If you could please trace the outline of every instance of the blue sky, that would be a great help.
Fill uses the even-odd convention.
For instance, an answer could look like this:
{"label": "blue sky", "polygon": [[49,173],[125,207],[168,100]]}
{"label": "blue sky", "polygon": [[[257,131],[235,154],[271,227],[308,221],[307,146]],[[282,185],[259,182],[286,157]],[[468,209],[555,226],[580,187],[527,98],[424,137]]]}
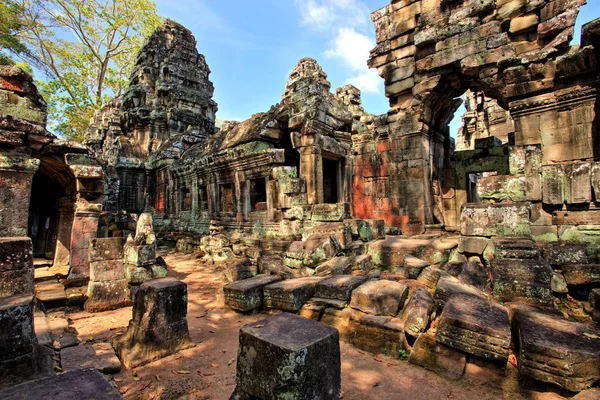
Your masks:
{"label": "blue sky", "polygon": [[[215,86],[215,100],[219,106],[218,118],[222,120],[234,119],[241,120],[247,119],[254,113],[267,110],[280,100],[289,73],[302,57],[314,57],[327,73],[333,89],[351,83],[362,89],[363,107],[373,114],[384,114],[388,108],[388,100],[384,96],[383,81],[374,70],[368,70],[366,63],[369,50],[375,46],[375,30],[369,14],[391,2],[386,0],[156,0],[159,14],[177,21],[192,31],[196,39],[199,52],[205,55],[212,72],[211,79]],[[581,24],[600,17],[600,0],[589,0],[580,12],[575,39],[579,40]],[[456,132],[462,111],[458,111],[451,132]]]}

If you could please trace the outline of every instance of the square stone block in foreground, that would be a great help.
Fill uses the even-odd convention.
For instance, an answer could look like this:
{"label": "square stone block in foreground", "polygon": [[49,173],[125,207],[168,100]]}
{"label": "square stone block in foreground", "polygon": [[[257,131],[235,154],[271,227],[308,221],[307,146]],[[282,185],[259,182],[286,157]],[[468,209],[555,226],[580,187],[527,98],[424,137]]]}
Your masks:
{"label": "square stone block in foreground", "polygon": [[451,296],[446,303],[441,315],[436,337],[437,342],[473,355],[498,361],[506,362],[508,358],[511,335],[510,325],[507,310],[502,306],[480,297],[461,293],[456,293]]}
{"label": "square stone block in foreground", "polygon": [[187,320],[187,284],[171,277],[150,280],[143,283],[135,296],[132,319],[125,334],[116,341],[115,347],[124,365],[128,368],[137,367],[178,352],[193,345],[189,336]]}
{"label": "square stone block in foreground", "polygon": [[240,331],[236,378],[238,389],[250,395],[263,399],[293,399],[297,400],[332,399],[339,399],[341,384],[341,373],[339,335],[337,330],[324,324],[289,313],[281,313],[267,319],[246,325]]}

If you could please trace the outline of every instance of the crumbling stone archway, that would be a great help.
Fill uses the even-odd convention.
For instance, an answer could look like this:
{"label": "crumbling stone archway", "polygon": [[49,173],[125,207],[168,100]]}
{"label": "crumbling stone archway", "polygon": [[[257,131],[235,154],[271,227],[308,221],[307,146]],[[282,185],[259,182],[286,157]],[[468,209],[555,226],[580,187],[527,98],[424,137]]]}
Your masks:
{"label": "crumbling stone archway", "polygon": [[71,233],[73,218],[76,188],[75,187],[75,177],[64,161],[51,157],[41,157],[39,167],[32,180],[31,195],[29,206],[28,235],[32,240],[34,257],[43,257],[52,261],[55,266],[60,266],[69,264]]}
{"label": "crumbling stone archway", "polygon": [[[593,45],[577,48],[568,46],[574,32],[575,19],[584,0],[526,2],[518,0],[454,0],[422,0],[418,1],[395,1],[372,14],[376,29],[377,47],[372,50],[369,66],[376,69],[384,79],[391,109],[388,113],[386,123],[391,147],[404,150],[395,153],[390,161],[394,165],[407,161],[409,172],[398,186],[411,188],[410,195],[415,199],[388,210],[392,218],[401,219],[403,231],[417,233],[423,231],[426,225],[434,222],[435,201],[431,190],[436,171],[448,156],[449,144],[445,132],[438,132],[455,106],[454,99],[468,88],[481,90],[509,110],[515,122],[515,146],[541,145],[545,164],[594,158],[592,132],[596,96]],[[453,175],[445,171],[442,175],[442,187],[454,189]],[[446,226],[456,225],[457,219],[452,210],[446,210]],[[442,190],[443,203],[449,199],[449,192]],[[413,138],[407,146],[407,137]]]}

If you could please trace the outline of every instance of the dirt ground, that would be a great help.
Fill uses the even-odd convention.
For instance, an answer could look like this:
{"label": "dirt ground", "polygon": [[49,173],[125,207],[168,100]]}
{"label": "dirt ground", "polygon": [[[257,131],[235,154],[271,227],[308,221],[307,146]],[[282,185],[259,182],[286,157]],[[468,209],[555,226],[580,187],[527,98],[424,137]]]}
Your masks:
{"label": "dirt ground", "polygon": [[[188,286],[188,320],[190,335],[196,346],[180,353],[132,370],[125,370],[113,376],[115,384],[126,399],[228,399],[235,387],[235,374],[239,327],[266,317],[266,314],[243,315],[225,308],[222,290],[224,283],[223,266],[208,266],[193,256],[163,251],[162,255],[169,266],[169,274],[186,282]],[[342,380],[342,399],[347,400],[376,399],[380,400],[471,399],[481,400],[496,399],[535,399],[546,400],[563,399],[556,389],[528,387],[526,383],[501,379],[496,375],[470,364],[462,381],[452,382],[424,369],[412,365],[405,361],[367,353],[354,348],[345,342],[341,342]],[[131,317],[131,307],[113,311],[95,314],[76,310],[67,314],[81,342],[106,342],[123,333]]]}

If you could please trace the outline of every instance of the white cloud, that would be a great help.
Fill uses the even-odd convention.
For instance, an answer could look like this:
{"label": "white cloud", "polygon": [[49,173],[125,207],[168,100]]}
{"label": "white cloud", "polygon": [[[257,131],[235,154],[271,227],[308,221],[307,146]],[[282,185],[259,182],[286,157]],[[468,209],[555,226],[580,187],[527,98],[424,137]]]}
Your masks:
{"label": "white cloud", "polygon": [[360,0],[295,0],[296,4],[300,9],[303,24],[317,30],[326,30],[344,25],[349,26],[365,26],[369,20],[370,11],[366,5]]}
{"label": "white cloud", "polygon": [[358,32],[353,28],[340,28],[335,37],[331,42],[330,47],[325,53],[326,57],[340,60],[344,66],[348,71],[347,83],[352,84],[364,92],[373,93],[380,93],[381,79],[375,70],[369,70],[367,66],[367,60],[369,56],[369,52],[375,45],[374,40],[367,36]]}
{"label": "white cloud", "polygon": [[352,84],[365,93],[381,93],[382,82],[376,71],[368,69],[367,64],[370,50],[375,46],[375,40],[365,33],[373,31],[369,18],[370,12],[365,3],[359,0],[296,0],[296,4],[299,8],[301,16],[301,24],[324,34],[325,40],[329,40],[329,47],[325,52],[325,57],[338,60],[346,75],[345,84]]}

